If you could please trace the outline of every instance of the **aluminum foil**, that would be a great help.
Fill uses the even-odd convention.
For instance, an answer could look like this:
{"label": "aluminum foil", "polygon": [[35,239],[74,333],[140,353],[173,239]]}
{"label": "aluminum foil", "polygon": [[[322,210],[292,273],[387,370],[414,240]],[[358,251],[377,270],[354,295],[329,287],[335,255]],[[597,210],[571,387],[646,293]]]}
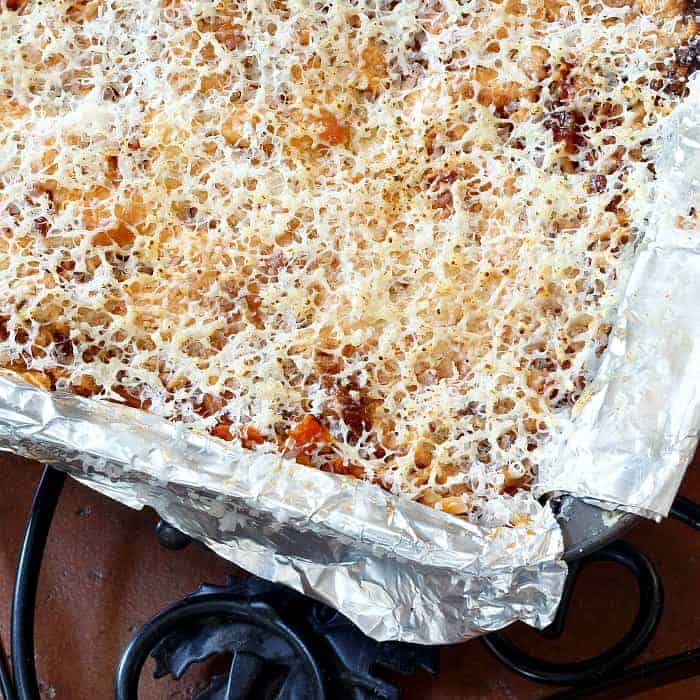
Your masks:
{"label": "aluminum foil", "polygon": [[51,394],[0,374],[0,448],[63,467],[86,484],[132,507],[153,506],[163,518],[250,572],[290,586],[340,610],[371,637],[429,644],[457,642],[520,620],[542,628],[552,620],[566,576],[561,532],[549,508],[532,501],[528,526],[483,531],[467,522],[402,498],[394,498],[372,485],[304,467],[270,454],[257,454],[185,429],[139,410],[58,393]]}
{"label": "aluminum foil", "polygon": [[[62,467],[89,486],[133,507],[153,506],[165,520],[252,573],[285,584],[337,608],[374,639],[436,644],[460,641],[520,620],[541,628],[553,619],[566,576],[562,533],[549,507],[530,500],[528,525],[486,531],[457,518],[387,494],[372,485],[302,467],[272,454],[259,454],[193,432],[142,411],[58,393],[50,394],[18,381],[14,375],[0,374],[0,448]],[[653,517],[666,515],[697,442],[700,417],[700,236],[687,222],[700,207],[700,82],[694,81],[689,99],[662,125],[656,164],[659,176],[649,229],[636,257],[610,341],[597,376],[562,427],[540,468],[535,494],[570,493],[606,506]]]}
{"label": "aluminum foil", "polygon": [[700,211],[700,73],[690,83],[690,95],[660,126],[655,138],[657,179],[649,213],[649,225],[635,260],[603,360],[595,378],[574,408],[572,421],[564,429],[549,454],[556,456],[541,462],[535,494],[568,493],[594,501],[606,508],[617,508],[655,519],[667,515],[686,469],[697,447],[700,424]]}

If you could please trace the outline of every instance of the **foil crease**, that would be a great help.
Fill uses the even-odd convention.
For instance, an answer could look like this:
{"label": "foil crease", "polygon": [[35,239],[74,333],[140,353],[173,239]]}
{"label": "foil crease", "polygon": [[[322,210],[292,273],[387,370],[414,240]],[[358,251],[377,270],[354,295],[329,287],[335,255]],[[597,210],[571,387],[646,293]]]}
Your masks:
{"label": "foil crease", "polygon": [[63,468],[84,483],[132,507],[151,506],[170,523],[252,573],[290,586],[338,609],[372,638],[431,644],[458,642],[521,620],[539,628],[548,625],[555,613],[566,577],[562,533],[549,507],[531,500],[527,525],[485,531],[460,519],[386,493],[373,485],[300,466],[273,454],[257,453],[199,434],[139,410],[59,393],[47,393],[4,373],[0,377],[0,448]]}
{"label": "foil crease", "polygon": [[667,516],[685,471],[697,447],[700,422],[700,196],[700,75],[696,75],[690,85],[689,97],[657,127],[655,165],[657,175],[645,237],[636,256],[604,357],[596,376],[574,408],[572,421],[565,428],[540,466],[535,495],[565,493],[579,496],[607,508],[617,508],[657,520]]}

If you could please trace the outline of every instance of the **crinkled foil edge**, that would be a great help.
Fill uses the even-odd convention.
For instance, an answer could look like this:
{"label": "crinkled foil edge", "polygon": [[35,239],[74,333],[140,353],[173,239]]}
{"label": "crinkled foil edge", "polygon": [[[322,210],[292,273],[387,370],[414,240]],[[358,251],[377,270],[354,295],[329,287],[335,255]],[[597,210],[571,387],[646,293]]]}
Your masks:
{"label": "crinkled foil edge", "polygon": [[64,468],[80,481],[132,507],[150,506],[169,522],[251,573],[289,586],[338,609],[374,639],[433,644],[457,642],[520,621],[542,628],[554,617],[566,575],[561,531],[549,507],[531,501],[528,525],[484,531],[467,522],[405,499],[392,496],[370,484],[300,466],[272,454],[260,454],[193,432],[142,411],[65,394],[44,392],[6,373],[0,374],[0,448]]}
{"label": "crinkled foil edge", "polygon": [[605,508],[617,508],[657,520],[667,516],[688,464],[692,459],[698,443],[700,423],[700,231],[697,223],[700,210],[700,73],[692,79],[688,98],[658,126],[654,163],[657,175],[650,207],[649,224],[634,263],[600,368],[574,409],[572,422],[564,427],[549,452],[552,457],[540,463],[535,495],[567,493],[578,496]]}

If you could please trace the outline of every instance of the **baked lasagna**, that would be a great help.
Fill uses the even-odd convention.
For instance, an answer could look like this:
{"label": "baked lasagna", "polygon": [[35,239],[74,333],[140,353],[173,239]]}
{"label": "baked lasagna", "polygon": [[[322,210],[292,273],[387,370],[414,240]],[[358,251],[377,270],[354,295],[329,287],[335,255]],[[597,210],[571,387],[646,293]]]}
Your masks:
{"label": "baked lasagna", "polygon": [[644,221],[653,185],[654,125],[681,100],[700,53],[694,6],[671,0],[0,0],[0,366],[43,388],[129,404],[220,438],[317,468],[375,482],[386,489],[482,524],[515,521],[543,451],[595,373]]}

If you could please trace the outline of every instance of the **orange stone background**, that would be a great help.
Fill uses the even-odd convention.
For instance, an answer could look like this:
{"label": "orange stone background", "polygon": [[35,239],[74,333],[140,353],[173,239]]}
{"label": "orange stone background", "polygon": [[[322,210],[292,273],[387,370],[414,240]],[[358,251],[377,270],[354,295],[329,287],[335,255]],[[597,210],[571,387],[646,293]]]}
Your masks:
{"label": "orange stone background", "polygon": [[[43,697],[61,700],[105,700],[111,697],[114,668],[130,635],[153,614],[196,589],[201,582],[223,583],[227,574],[237,572],[236,568],[197,544],[177,553],[160,548],[155,537],[156,516],[152,511],[134,512],[68,479],[56,513],[43,566],[37,605],[37,666]],[[700,645],[700,535],[672,520],[656,525],[645,521],[629,534],[627,539],[653,559],[663,578],[666,596],[665,611],[655,639],[640,660],[647,660]],[[585,571],[579,581],[564,637],[554,642],[539,639],[535,632],[519,626],[511,634],[531,651],[561,660],[589,657],[618,638],[633,619],[638,601],[632,577],[614,565],[600,564]],[[463,700],[475,698],[515,698],[525,700],[545,697],[553,691],[516,677],[492,659],[477,640],[441,650],[441,672],[435,679],[422,672],[408,679],[392,679],[404,688],[406,700]],[[9,639],[9,608],[17,554],[32,494],[41,472],[38,464],[11,456],[0,454],[0,634],[6,646]],[[143,680],[140,695],[141,700],[185,700],[206,686],[207,664],[189,670],[181,682]],[[638,696],[656,700],[700,698],[700,677]],[[700,501],[700,459],[695,458],[680,492]]]}

